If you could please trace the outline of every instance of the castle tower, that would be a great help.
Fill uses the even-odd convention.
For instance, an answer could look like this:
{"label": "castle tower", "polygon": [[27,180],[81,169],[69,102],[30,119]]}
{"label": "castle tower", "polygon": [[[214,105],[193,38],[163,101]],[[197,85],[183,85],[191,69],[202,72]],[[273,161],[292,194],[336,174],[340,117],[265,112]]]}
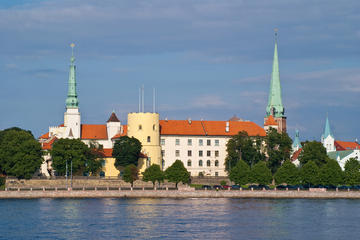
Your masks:
{"label": "castle tower", "polygon": [[117,117],[114,111],[113,111],[107,122],[107,134],[109,139],[110,139],[116,135],[116,134],[120,132],[121,128],[121,123],[119,119]]}
{"label": "castle tower", "polygon": [[321,142],[326,149],[327,153],[328,152],[336,151],[335,144],[334,145],[335,140],[333,134],[331,132],[329,121],[327,115],[326,119],[324,132],[321,138]]}
{"label": "castle tower", "polygon": [[130,137],[135,137],[141,142],[142,146],[142,153],[148,157],[144,159],[139,159],[138,168],[141,174],[145,169],[153,164],[157,164],[162,166],[161,162],[162,158],[161,155],[160,136],[159,113],[141,112],[137,113],[129,113],[128,116],[127,135]]}
{"label": "castle tower", "polygon": [[75,62],[75,58],[73,53],[73,49],[75,45],[73,43],[70,45],[72,49],[72,54],[70,68],[68,84],[68,92],[66,102],[66,111],[64,114],[64,121],[65,133],[64,138],[80,138],[81,125],[79,107],[78,109],[79,102],[77,97],[76,86],[76,68],[74,62]]}
{"label": "castle tower", "polygon": [[279,65],[278,61],[277,42],[277,31],[275,28],[275,44],[273,61],[273,65],[271,79],[269,95],[268,100],[268,104],[266,110],[266,116],[264,119],[264,124],[266,123],[270,115],[273,116],[274,119],[278,126],[277,130],[281,133],[282,132],[286,132],[286,118],[284,114],[285,110],[282,104],[281,87],[280,80]]}

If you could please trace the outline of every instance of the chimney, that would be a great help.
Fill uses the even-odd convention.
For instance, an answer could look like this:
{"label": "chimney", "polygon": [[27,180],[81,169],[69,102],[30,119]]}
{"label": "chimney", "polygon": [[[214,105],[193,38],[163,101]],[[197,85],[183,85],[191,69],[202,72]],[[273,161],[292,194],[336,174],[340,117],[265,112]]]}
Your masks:
{"label": "chimney", "polygon": [[188,123],[191,124],[191,118],[188,118]]}
{"label": "chimney", "polygon": [[229,132],[229,121],[227,121],[226,124],[225,132]]}

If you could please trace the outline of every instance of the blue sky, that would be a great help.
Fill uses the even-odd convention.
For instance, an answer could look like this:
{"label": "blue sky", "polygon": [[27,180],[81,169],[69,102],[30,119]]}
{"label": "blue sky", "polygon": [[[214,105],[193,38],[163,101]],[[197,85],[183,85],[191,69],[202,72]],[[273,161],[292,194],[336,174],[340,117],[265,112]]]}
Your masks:
{"label": "blue sky", "polygon": [[360,2],[356,0],[340,1],[272,0],[247,1],[235,0],[138,0],[124,0],[82,1],[76,0],[48,1],[10,0],[0,2],[0,27],[1,31],[0,78],[1,83],[0,96],[0,129],[16,126],[31,130],[36,137],[48,131],[48,127],[62,123],[67,89],[67,82],[71,51],[69,44],[74,41],[77,70],[78,92],[83,123],[103,124],[114,109],[125,124],[127,112],[138,111],[138,89],[143,83],[145,87],[146,110],[152,111],[152,87],[157,89],[157,108],[162,118],[175,119],[187,119],[226,120],[235,115],[262,125],[265,112],[271,72],[274,43],[273,28],[279,28],[279,52],[281,81],[289,134],[293,136],[296,127],[300,130],[301,140],[320,139],[327,112],[335,138],[343,140],[353,140],[359,137],[359,132],[360,60]]}

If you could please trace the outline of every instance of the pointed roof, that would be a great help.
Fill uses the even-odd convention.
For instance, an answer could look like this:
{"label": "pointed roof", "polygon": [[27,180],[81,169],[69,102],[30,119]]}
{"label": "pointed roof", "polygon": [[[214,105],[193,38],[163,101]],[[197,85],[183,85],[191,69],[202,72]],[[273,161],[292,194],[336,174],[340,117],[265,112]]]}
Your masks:
{"label": "pointed roof", "polygon": [[298,148],[302,148],[302,147],[299,137],[299,132],[300,131],[296,130],[294,142],[293,141],[292,147],[293,149]]}
{"label": "pointed roof", "polygon": [[69,136],[70,137],[74,137],[73,134],[72,129],[70,127]]}
{"label": "pointed roof", "polygon": [[332,133],[331,132],[330,126],[328,118],[328,115],[326,118],[325,128],[324,132],[323,137],[326,138],[329,136],[333,137]]}
{"label": "pointed roof", "polygon": [[239,119],[235,114],[233,117],[228,120],[231,121],[241,121],[240,117]]}
{"label": "pointed roof", "polygon": [[73,43],[70,45],[72,48],[72,54],[70,67],[68,85],[68,92],[66,102],[66,108],[78,108],[79,101],[78,101],[76,89],[76,68],[74,62],[75,62],[75,58],[73,54],[73,49],[75,45]]}
{"label": "pointed roof", "polygon": [[110,117],[107,122],[120,122],[114,111],[113,111]]}
{"label": "pointed roof", "polygon": [[264,126],[275,126],[276,125],[277,127],[277,123],[272,115],[270,115],[266,121],[265,120]]}
{"label": "pointed roof", "polygon": [[269,95],[268,100],[268,104],[266,110],[266,112],[267,116],[272,115],[275,117],[283,117],[284,115],[284,108],[282,104],[281,89],[280,79],[279,66],[278,60],[277,41],[277,33],[275,33],[275,44],[273,61],[273,65],[271,79]]}

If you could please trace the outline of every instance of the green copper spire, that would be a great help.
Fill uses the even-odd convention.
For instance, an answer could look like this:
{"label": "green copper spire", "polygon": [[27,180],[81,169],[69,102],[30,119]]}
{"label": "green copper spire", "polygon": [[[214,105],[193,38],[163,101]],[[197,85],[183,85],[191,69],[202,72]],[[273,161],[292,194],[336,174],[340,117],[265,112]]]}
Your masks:
{"label": "green copper spire", "polygon": [[328,118],[328,115],[326,118],[325,129],[323,137],[326,138],[330,135],[330,136],[334,137],[333,136],[331,132],[330,126]]}
{"label": "green copper spire", "polygon": [[66,107],[69,108],[78,108],[78,104],[79,104],[76,91],[76,71],[75,73],[76,68],[74,62],[75,62],[75,58],[73,52],[73,48],[76,46],[73,43],[70,45],[72,49],[72,53],[70,69],[69,75],[68,86],[68,93],[66,101]]}
{"label": "green copper spire", "polygon": [[278,58],[277,45],[277,29],[275,29],[275,45],[273,63],[270,88],[268,102],[267,109],[266,107],[266,112],[267,116],[272,115],[275,117],[283,117],[284,115],[284,108],[282,104],[281,89]]}
{"label": "green copper spire", "polygon": [[298,149],[302,148],[302,147],[299,137],[299,132],[297,129],[295,133],[295,138],[293,144],[292,143],[292,148],[294,149],[298,148]]}

